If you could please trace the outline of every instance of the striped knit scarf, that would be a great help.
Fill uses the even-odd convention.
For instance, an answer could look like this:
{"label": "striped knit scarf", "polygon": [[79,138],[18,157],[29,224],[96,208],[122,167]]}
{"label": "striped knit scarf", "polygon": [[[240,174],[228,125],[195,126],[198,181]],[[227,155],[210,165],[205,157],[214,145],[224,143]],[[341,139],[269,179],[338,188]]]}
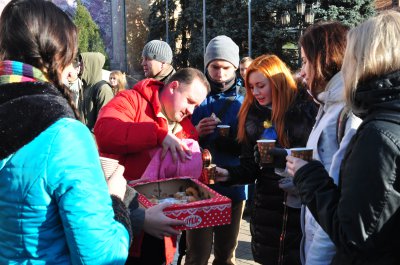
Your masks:
{"label": "striped knit scarf", "polygon": [[37,136],[58,120],[62,118],[74,118],[74,114],[67,101],[56,87],[46,80],[42,72],[32,66],[18,62],[12,61],[4,61],[0,63],[0,160],[19,150],[22,147],[30,142]]}
{"label": "striped knit scarf", "polygon": [[4,61],[0,61],[0,84],[20,82],[30,82],[41,81],[48,82],[47,78],[44,75],[40,70],[30,65],[21,62],[15,61],[6,60]]}

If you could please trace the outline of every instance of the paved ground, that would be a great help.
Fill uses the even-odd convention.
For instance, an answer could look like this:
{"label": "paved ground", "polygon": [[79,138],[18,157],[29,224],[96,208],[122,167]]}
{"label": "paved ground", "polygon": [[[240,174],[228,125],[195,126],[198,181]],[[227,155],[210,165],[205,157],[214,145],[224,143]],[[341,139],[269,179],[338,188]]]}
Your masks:
{"label": "paved ground", "polygon": [[[238,246],[236,250],[236,261],[237,265],[255,265],[259,263],[254,262],[253,259],[251,251],[250,240],[251,238],[249,228],[249,218],[246,218],[242,220],[242,222],[238,239]],[[211,265],[213,260],[213,255],[212,255],[209,260],[208,264]],[[173,264],[175,265],[176,263],[176,258]],[[182,263],[183,265],[184,263],[184,258]]]}

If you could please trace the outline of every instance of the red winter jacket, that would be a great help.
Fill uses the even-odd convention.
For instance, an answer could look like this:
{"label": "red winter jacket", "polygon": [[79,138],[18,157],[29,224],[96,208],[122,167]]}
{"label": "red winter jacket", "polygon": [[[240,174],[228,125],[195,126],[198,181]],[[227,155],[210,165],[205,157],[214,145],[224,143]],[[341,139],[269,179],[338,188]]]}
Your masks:
{"label": "red winter jacket", "polygon": [[[161,113],[161,105],[159,99],[159,90],[164,84],[153,79],[145,79],[138,83],[130,90],[126,90],[119,93],[106,105],[100,111],[94,130],[99,150],[102,156],[118,159],[121,165],[125,167],[124,177],[128,180],[140,179],[151,159],[148,151],[153,148],[161,145],[168,132],[168,122]],[[188,117],[180,122],[181,128],[175,135],[179,138],[183,139],[188,138],[198,140],[198,133]]]}

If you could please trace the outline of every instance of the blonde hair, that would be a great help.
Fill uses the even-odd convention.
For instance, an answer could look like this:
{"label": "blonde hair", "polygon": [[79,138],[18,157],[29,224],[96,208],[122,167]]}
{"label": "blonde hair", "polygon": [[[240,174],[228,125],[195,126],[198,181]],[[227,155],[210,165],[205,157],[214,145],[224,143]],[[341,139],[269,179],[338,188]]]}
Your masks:
{"label": "blonde hair", "polygon": [[251,57],[244,57],[240,60],[240,64],[243,64],[247,62],[251,63],[253,60]]}
{"label": "blonde hair", "polygon": [[355,106],[355,94],[359,82],[388,73],[395,71],[400,69],[400,13],[393,11],[385,11],[377,16],[369,19],[363,23],[349,31],[348,36],[348,41],[343,63],[342,69],[345,85],[345,95],[347,103],[354,110],[360,113],[364,111],[359,109]]}
{"label": "blonde hair", "polygon": [[246,95],[238,114],[239,123],[238,124],[238,135],[237,137],[239,142],[243,142],[247,141],[246,128],[245,124],[248,112],[255,99],[249,87],[249,77],[252,72],[261,72],[270,82],[272,91],[272,111],[271,120],[275,125],[279,143],[284,147],[289,147],[289,140],[285,131],[285,115],[289,107],[292,103],[297,92],[297,86],[288,67],[275,55],[263,55],[256,58],[250,65],[247,71],[245,82],[246,90]]}
{"label": "blonde hair", "polygon": [[113,70],[115,71],[111,71],[110,76],[110,77],[113,76],[116,78],[117,82],[117,86],[112,88],[114,95],[115,95],[119,92],[123,90],[125,90],[127,83],[126,77],[125,73],[122,73],[122,72],[118,70]]}

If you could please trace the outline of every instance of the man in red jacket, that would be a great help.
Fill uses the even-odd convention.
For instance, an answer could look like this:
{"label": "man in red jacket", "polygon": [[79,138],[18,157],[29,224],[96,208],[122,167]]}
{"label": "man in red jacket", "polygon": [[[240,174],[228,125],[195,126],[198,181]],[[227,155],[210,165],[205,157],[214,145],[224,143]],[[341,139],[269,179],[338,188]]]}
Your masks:
{"label": "man in red jacket", "polygon": [[[195,107],[199,105],[206,97],[210,89],[208,81],[200,71],[192,68],[185,68],[176,72],[165,85],[154,79],[145,79],[135,85],[133,89],[120,92],[105,106],[100,111],[94,130],[99,150],[103,156],[118,159],[120,164],[125,167],[124,177],[129,181],[139,179],[149,163],[151,158],[148,151],[155,147],[163,147],[162,157],[169,151],[175,161],[180,158],[183,162],[190,153],[189,148],[179,139],[188,138],[198,140],[197,130],[190,121],[190,117]],[[143,224],[137,224],[147,233],[143,239],[140,258],[129,258],[127,264],[133,263],[138,264],[162,264],[165,259],[164,253],[157,250],[164,248],[163,242],[154,238],[176,234],[172,228],[163,231],[170,231],[161,235],[154,233],[155,228],[160,232],[160,226],[168,223],[169,226],[177,225],[177,221],[163,216],[158,212],[158,216],[166,221],[162,224],[148,220],[149,211],[163,210],[157,206],[147,209]],[[135,229],[136,219],[134,225]]]}

